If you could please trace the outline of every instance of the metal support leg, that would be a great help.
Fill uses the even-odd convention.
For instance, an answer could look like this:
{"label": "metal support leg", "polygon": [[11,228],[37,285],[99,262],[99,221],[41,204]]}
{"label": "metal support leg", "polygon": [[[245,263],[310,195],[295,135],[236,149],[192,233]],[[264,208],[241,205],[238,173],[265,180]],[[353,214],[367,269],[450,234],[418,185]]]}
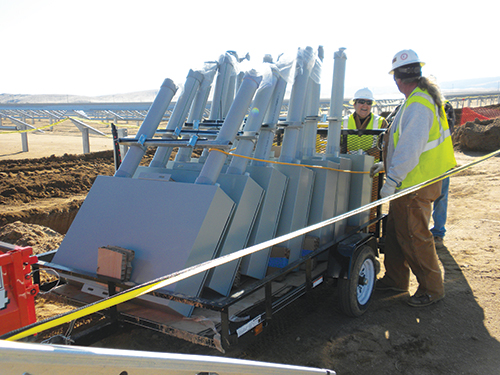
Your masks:
{"label": "metal support leg", "polygon": [[306,292],[308,292],[312,290],[312,258],[310,258],[306,260],[305,265],[305,270],[306,276],[305,274],[306,280],[305,284],[306,288]]}
{"label": "metal support leg", "polygon": [[[108,296],[110,297],[116,294],[116,285],[115,283],[110,281],[109,283],[108,281]],[[115,305],[109,308],[110,314],[110,318],[113,320],[117,320],[118,318],[118,313],[117,306]]]}
{"label": "metal support leg", "polygon": [[271,320],[273,311],[272,308],[272,286],[270,282],[265,284],[265,304],[266,316],[266,320]]}
{"label": "metal support leg", "polygon": [[225,350],[230,346],[229,335],[229,313],[227,308],[224,308],[221,312],[221,344],[224,350]]}

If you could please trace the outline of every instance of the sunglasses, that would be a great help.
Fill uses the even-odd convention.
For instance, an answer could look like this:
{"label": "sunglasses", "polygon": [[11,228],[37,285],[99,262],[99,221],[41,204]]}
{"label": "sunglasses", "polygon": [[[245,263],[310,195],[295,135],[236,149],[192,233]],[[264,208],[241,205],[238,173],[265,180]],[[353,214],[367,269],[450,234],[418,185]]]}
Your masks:
{"label": "sunglasses", "polygon": [[355,103],[362,104],[366,104],[371,106],[373,102],[374,101],[368,100],[360,99],[355,101],[357,102]]}

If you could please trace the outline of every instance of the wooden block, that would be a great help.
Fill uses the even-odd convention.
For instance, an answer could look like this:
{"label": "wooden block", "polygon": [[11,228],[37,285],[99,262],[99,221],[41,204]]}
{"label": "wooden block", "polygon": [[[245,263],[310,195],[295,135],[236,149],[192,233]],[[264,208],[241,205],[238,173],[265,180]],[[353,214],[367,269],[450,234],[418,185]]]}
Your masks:
{"label": "wooden block", "polygon": [[133,251],[115,246],[106,246],[98,248],[98,260],[97,275],[103,276],[123,281],[128,281],[131,275],[132,267],[131,263],[135,255]]}

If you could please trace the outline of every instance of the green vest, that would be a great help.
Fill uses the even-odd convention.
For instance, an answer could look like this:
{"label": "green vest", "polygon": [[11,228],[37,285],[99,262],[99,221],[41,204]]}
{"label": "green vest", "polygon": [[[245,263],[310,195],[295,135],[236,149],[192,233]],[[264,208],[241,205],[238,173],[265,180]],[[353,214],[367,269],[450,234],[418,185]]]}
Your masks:
{"label": "green vest", "polygon": [[397,189],[402,189],[413,186],[436,177],[455,167],[456,165],[450,131],[444,110],[442,109],[443,116],[439,117],[438,109],[432,98],[427,92],[417,87],[406,101],[402,108],[398,123],[393,124],[396,128],[393,135],[394,144],[396,149],[401,130],[401,121],[404,115],[405,109],[413,103],[419,103],[430,109],[434,115],[433,123],[429,133],[427,144],[419,159],[419,163],[408,174]]}
{"label": "green vest", "polygon": [[[347,140],[347,148],[348,152],[354,152],[360,149],[367,151],[372,148],[376,147],[377,141],[377,136],[367,135],[357,136],[359,135],[348,135]],[[379,129],[382,127],[384,119],[382,116],[379,116],[372,113],[371,117],[366,129]],[[343,129],[357,130],[356,125],[353,113],[348,118],[344,119]]]}

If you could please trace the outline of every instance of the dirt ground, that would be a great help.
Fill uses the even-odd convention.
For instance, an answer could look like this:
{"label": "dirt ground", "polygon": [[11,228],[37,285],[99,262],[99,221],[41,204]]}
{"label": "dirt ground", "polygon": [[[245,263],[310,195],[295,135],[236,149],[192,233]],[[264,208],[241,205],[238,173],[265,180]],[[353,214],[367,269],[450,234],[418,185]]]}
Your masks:
{"label": "dirt ground", "polygon": [[[500,374],[500,174],[500,157],[495,157],[451,177],[447,232],[444,249],[438,251],[445,278],[446,298],[434,305],[420,309],[407,306],[405,293],[376,292],[370,309],[359,318],[347,318],[339,310],[335,290],[330,283],[324,283],[286,309],[278,313],[269,329],[250,342],[225,354],[137,328],[120,333],[98,344],[105,347],[215,355],[333,369],[340,375],[357,374]],[[65,137],[64,145],[45,144],[46,135],[30,136],[30,153],[21,153],[19,135],[14,135],[13,148],[7,148],[6,135],[0,135],[0,241],[32,246],[36,252],[44,252],[57,247],[96,176],[112,174],[114,170],[112,154],[110,141],[98,152],[87,155],[63,155],[70,145],[81,146],[81,139],[76,135]],[[65,307],[38,295],[37,300],[37,318],[42,319]],[[486,152],[457,151],[455,155],[460,166],[482,157]],[[51,217],[66,214],[66,222],[57,224],[51,221]],[[412,279],[411,293],[416,290],[416,282]]]}

